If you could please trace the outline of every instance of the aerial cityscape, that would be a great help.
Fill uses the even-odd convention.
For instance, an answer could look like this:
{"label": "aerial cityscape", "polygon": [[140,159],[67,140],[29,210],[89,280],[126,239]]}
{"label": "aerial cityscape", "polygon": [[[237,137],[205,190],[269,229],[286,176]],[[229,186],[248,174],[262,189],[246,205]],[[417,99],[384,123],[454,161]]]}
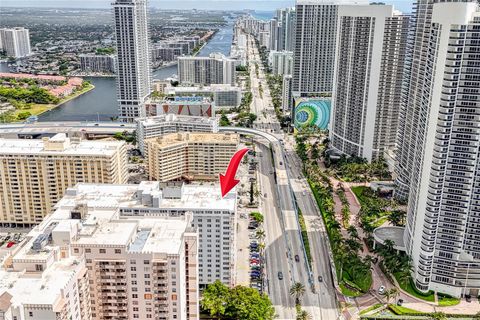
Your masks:
{"label": "aerial cityscape", "polygon": [[224,0],[83,0],[4,0],[0,2],[0,320],[128,320],[132,319],[183,320],[290,320],[411,319],[419,320],[480,319],[480,0],[421,0],[374,2],[366,0]]}

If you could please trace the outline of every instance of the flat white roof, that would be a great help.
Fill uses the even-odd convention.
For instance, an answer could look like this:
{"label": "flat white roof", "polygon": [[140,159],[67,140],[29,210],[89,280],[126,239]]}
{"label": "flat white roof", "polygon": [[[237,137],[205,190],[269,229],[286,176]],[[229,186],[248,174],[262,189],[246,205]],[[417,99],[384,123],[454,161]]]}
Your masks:
{"label": "flat white roof", "polygon": [[[12,155],[16,154],[21,155],[78,155],[76,156],[85,155],[100,155],[109,156],[114,155],[117,150],[124,142],[122,141],[94,141],[82,140],[78,142],[72,143],[63,150],[56,151],[48,150],[44,150],[44,143],[42,139],[0,139],[0,155]],[[59,137],[53,137],[51,141],[54,142],[59,142]]]}
{"label": "flat white roof", "polygon": [[66,286],[77,271],[79,267],[79,261],[74,258],[65,258],[55,262],[51,265],[42,273],[40,278],[37,274],[30,276],[21,272],[13,272],[0,269],[0,293],[7,291],[13,296],[12,303],[15,305],[32,304],[41,305],[55,305],[62,289]]}

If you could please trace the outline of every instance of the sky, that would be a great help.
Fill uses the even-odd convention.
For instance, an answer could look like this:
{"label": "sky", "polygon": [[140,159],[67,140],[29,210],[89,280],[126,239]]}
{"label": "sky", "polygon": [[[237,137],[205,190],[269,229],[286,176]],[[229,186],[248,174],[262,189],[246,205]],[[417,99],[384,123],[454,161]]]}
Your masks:
{"label": "sky", "polygon": [[[238,0],[149,0],[150,6],[167,9],[205,9],[212,10],[212,8],[219,10],[233,10],[252,9],[258,11],[272,11],[279,8],[294,6],[295,0],[248,0],[244,1]],[[113,0],[0,0],[0,7],[47,7],[70,8],[109,8]],[[405,12],[410,12],[412,0],[383,0],[383,2],[394,5],[396,9]]]}

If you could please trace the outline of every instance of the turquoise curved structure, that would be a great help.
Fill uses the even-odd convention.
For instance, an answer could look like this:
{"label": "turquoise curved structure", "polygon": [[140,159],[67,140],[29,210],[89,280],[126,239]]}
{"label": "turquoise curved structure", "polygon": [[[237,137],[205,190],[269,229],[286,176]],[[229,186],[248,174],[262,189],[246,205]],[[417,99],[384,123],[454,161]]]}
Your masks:
{"label": "turquoise curved structure", "polygon": [[318,127],[323,130],[327,129],[330,119],[331,101],[326,99],[319,100],[317,99],[313,99],[311,100],[307,100],[301,101],[296,105],[295,110],[294,126],[298,129],[305,126],[314,125]]}

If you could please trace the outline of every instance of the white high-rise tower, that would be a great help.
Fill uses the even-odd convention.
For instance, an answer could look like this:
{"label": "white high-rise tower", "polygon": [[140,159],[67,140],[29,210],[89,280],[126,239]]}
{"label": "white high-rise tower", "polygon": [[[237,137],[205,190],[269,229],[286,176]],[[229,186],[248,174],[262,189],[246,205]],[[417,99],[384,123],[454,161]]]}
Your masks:
{"label": "white high-rise tower", "polygon": [[414,284],[418,289],[425,292],[431,290],[457,296],[469,294],[476,296],[480,289],[480,105],[480,44],[479,40],[480,20],[479,4],[475,1],[445,2],[417,0],[415,22],[415,36],[413,44],[413,55],[409,81],[410,89],[403,112],[402,126],[399,132],[399,142],[397,174],[400,180],[400,192],[408,192],[408,212],[405,239],[406,250],[412,259]]}
{"label": "white high-rise tower", "polygon": [[151,92],[151,64],[149,42],[149,36],[147,18],[147,0],[117,0],[112,4],[114,14],[115,32],[117,44],[117,96],[119,108],[119,119],[126,122],[131,122],[136,118],[145,116],[145,109],[144,102]]}
{"label": "white high-rise tower", "polygon": [[349,156],[355,156],[365,158],[369,161],[382,157],[384,152],[394,147],[398,124],[398,114],[401,103],[402,84],[409,23],[409,18],[394,11],[392,5],[339,5],[338,10],[338,17],[337,40],[333,94],[330,138],[332,147],[336,150]]}

